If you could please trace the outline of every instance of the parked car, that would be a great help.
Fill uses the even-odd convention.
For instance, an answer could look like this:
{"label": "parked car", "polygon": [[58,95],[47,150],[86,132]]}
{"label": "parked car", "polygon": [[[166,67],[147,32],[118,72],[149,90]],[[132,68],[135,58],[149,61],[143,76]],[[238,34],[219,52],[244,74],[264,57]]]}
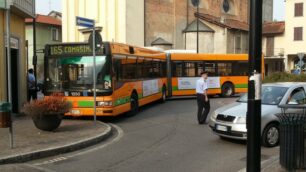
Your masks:
{"label": "parked car", "polygon": [[[306,83],[290,83],[279,83],[263,84],[262,89],[262,107],[261,128],[262,142],[263,146],[269,147],[273,147],[278,145],[279,141],[279,121],[275,114],[281,113],[281,108],[278,107],[278,105],[283,104],[306,104],[306,94],[305,92],[306,88]],[[210,119],[209,125],[213,132],[221,137],[244,140],[248,139],[247,138],[246,118],[247,106],[247,94],[240,97],[237,101],[233,103],[217,109],[211,116]]]}

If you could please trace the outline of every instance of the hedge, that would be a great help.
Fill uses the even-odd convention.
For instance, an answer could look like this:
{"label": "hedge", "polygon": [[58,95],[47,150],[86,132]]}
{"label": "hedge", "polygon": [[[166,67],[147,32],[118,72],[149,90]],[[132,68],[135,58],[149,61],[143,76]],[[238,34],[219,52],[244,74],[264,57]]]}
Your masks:
{"label": "hedge", "polygon": [[306,74],[301,74],[299,75],[293,74],[282,72],[275,72],[277,73],[273,73],[268,76],[265,77],[263,81],[263,83],[267,83],[280,82],[306,82]]}

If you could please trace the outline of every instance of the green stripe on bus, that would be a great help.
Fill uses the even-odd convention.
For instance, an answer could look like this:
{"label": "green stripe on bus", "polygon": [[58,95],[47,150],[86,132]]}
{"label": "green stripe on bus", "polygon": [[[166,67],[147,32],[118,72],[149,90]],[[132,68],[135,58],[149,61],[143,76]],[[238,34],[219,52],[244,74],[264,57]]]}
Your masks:
{"label": "green stripe on bus", "polygon": [[248,84],[235,84],[235,88],[248,88]]}
{"label": "green stripe on bus", "polygon": [[78,107],[94,107],[94,102],[92,101],[78,101]]}
{"label": "green stripe on bus", "polygon": [[178,89],[178,86],[172,86],[172,90],[175,91],[179,90]]}
{"label": "green stripe on bus", "polygon": [[117,106],[131,102],[130,101],[130,97],[123,97],[125,98],[120,98],[115,101],[115,106]]}

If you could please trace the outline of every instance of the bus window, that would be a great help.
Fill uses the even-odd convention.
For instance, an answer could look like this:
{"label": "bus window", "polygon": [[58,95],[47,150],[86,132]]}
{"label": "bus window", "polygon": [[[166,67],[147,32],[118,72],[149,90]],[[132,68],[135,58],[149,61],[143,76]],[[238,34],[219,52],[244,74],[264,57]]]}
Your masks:
{"label": "bus window", "polygon": [[167,66],[166,61],[162,60],[164,61],[159,62],[161,63],[160,66],[160,71],[161,77],[166,77],[167,73]]}
{"label": "bus window", "polygon": [[218,73],[218,76],[228,76],[232,75],[232,63],[230,62],[218,62],[217,65],[218,71],[217,69]]}
{"label": "bus window", "polygon": [[137,70],[136,69],[137,65],[136,61],[137,63],[136,57],[129,56],[124,62],[122,66],[122,72],[123,74],[121,79],[125,80],[129,80],[136,79],[136,74]]}
{"label": "bus window", "polygon": [[176,61],[172,63],[172,73],[174,77],[179,77],[183,76],[183,63],[180,61]]}
{"label": "bus window", "polygon": [[195,77],[195,63],[193,62],[185,62],[184,67],[184,76],[187,77]]}
{"label": "bus window", "polygon": [[216,76],[216,63],[210,62],[204,62],[204,70],[210,73],[208,74],[211,76]]}
{"label": "bus window", "polygon": [[136,75],[138,79],[143,78],[143,74],[142,69],[143,71],[143,66],[144,58],[140,57],[138,57],[137,60],[137,68]]}
{"label": "bus window", "polygon": [[155,78],[160,77],[160,60],[156,59],[155,58],[152,62],[152,67],[150,71],[151,75],[150,73],[151,77]]}
{"label": "bus window", "polygon": [[237,76],[247,76],[248,74],[248,63],[246,62],[234,62],[232,65],[232,75]]}
{"label": "bus window", "polygon": [[143,77],[141,78],[151,78],[152,76],[151,77],[152,73],[151,74],[152,70],[152,59],[146,59],[148,58],[144,59],[142,67],[142,73]]}
{"label": "bus window", "polygon": [[203,62],[196,62],[196,76],[200,76],[202,71],[204,70],[203,67],[203,65],[204,67]]}

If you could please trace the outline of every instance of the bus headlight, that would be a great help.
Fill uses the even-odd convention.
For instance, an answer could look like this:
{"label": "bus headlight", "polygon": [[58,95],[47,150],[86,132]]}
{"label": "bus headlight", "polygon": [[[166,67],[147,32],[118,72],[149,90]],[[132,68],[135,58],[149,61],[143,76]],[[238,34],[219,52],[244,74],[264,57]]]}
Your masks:
{"label": "bus headlight", "polygon": [[112,106],[112,101],[97,101],[96,105],[100,107],[108,106]]}
{"label": "bus headlight", "polygon": [[246,124],[246,117],[238,117],[236,123],[241,124]]}

